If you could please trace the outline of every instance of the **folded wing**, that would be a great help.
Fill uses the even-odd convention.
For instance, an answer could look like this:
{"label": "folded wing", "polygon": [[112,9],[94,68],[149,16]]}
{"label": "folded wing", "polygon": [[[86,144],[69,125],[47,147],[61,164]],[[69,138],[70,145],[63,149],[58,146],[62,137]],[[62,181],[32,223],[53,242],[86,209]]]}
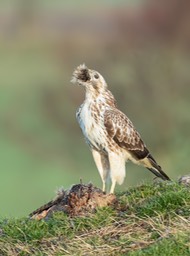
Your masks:
{"label": "folded wing", "polygon": [[169,178],[163,171],[156,161],[152,156],[149,151],[146,147],[139,134],[134,127],[132,123],[126,115],[117,109],[109,109],[111,110],[106,110],[104,116],[104,124],[107,130],[108,135],[122,148],[126,150],[132,157],[135,160],[140,164],[141,164],[147,168],[157,176],[165,180],[169,180]]}

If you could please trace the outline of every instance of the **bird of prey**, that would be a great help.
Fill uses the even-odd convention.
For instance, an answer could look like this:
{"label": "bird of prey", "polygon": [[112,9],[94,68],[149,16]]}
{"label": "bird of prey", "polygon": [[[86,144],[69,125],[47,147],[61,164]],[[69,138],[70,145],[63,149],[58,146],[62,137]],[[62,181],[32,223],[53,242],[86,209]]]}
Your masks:
{"label": "bird of prey", "polygon": [[116,183],[121,184],[123,183],[125,176],[125,163],[129,160],[136,164],[144,166],[158,177],[164,180],[170,180],[168,176],[167,176],[150,153],[133,124],[127,116],[117,108],[116,101],[112,93],[108,90],[106,82],[102,75],[96,71],[90,69],[85,64],[79,65],[74,72],[71,81],[71,82],[82,86],[85,88],[85,99],[83,103],[79,108],[76,114],[77,119],[81,128],[87,143],[91,149],[93,157],[102,180],[103,184],[103,191],[107,191],[107,185],[111,178],[111,186],[110,193],[114,193]]}

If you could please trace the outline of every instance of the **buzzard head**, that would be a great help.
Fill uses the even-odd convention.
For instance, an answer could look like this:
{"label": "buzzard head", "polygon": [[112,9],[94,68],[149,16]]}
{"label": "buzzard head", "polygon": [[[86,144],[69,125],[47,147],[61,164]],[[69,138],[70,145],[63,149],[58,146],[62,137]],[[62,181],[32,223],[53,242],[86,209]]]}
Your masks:
{"label": "buzzard head", "polygon": [[106,88],[107,86],[105,81],[103,77],[97,71],[86,68],[88,67],[84,64],[82,64],[77,67],[73,73],[73,75],[71,81],[72,83],[80,85],[85,86],[86,90],[93,92],[100,92]]}

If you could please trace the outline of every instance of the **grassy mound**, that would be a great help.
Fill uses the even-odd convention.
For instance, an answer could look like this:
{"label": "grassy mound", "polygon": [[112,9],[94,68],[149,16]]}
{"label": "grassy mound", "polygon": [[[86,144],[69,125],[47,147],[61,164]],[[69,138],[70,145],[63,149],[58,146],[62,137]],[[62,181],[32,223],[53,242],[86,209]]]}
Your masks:
{"label": "grassy mound", "polygon": [[190,255],[190,192],[189,188],[170,181],[170,183],[146,184],[130,189],[124,193],[117,194],[118,203],[116,207],[108,206],[97,209],[95,213],[91,213],[86,216],[79,216],[71,217],[62,212],[55,212],[52,217],[47,220],[32,220],[28,218],[3,220],[0,221],[0,255],[57,255],[128,255],[132,256],[151,255],[184,255]]}

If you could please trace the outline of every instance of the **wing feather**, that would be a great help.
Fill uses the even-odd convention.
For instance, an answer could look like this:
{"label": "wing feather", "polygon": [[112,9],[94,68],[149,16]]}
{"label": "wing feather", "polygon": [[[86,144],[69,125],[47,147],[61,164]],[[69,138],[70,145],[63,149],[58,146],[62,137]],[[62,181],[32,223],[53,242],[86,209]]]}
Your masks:
{"label": "wing feather", "polygon": [[110,110],[106,110],[104,116],[104,124],[110,137],[121,147],[125,149],[131,153],[135,158],[140,160],[141,159],[145,158],[149,153],[149,152],[141,138],[138,132],[137,132],[129,118],[123,113],[117,109],[112,109]]}
{"label": "wing feather", "polygon": [[140,162],[147,168],[157,176],[163,179],[164,180],[170,180],[170,179],[164,172],[160,166],[159,166],[146,147],[139,134],[134,127],[132,123],[127,117],[126,115],[117,109],[111,109],[105,111],[104,120],[104,124],[110,137],[122,148],[126,149],[134,158]]}

